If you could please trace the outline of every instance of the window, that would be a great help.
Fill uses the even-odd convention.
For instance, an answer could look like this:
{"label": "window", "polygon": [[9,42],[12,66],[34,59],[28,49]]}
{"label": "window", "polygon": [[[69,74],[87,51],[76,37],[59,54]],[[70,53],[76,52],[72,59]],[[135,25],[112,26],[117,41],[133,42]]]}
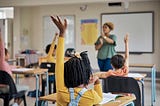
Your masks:
{"label": "window", "polygon": [[13,18],[14,16],[14,8],[12,7],[6,7],[4,8],[0,8],[0,19]]}
{"label": "window", "polygon": [[[50,16],[44,16],[43,19],[43,34],[44,32],[43,39],[44,39],[43,42],[43,47],[45,48],[48,44],[52,43],[53,38],[56,32],[60,32],[59,31],[55,25],[53,24],[51,19]],[[75,48],[75,29],[74,31],[75,27],[75,17],[72,15],[69,15],[65,16],[61,16],[59,17],[67,19],[67,23],[68,25],[65,38],[65,49],[70,48]]]}

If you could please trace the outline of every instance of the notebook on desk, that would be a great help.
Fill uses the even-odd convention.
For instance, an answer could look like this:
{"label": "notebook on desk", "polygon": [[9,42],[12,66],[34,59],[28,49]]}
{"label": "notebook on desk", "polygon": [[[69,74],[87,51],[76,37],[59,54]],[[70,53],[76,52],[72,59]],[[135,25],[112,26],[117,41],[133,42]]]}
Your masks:
{"label": "notebook on desk", "polygon": [[48,72],[53,72],[54,74],[55,70],[55,63],[44,62],[40,64],[40,68],[43,68],[48,69]]}
{"label": "notebook on desk", "polygon": [[121,97],[123,95],[121,94],[113,94],[109,92],[110,93],[103,93],[103,100],[98,104],[104,104],[111,101],[116,99],[117,97]]}

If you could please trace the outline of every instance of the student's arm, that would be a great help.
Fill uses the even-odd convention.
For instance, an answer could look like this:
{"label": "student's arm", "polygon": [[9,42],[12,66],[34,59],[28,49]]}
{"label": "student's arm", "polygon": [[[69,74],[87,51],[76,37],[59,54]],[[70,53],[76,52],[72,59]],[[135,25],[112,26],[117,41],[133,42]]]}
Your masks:
{"label": "student's arm", "polygon": [[56,32],[52,42],[51,46],[48,53],[48,57],[54,57],[52,56],[55,45],[56,40],[58,36],[58,32],[57,34]]}
{"label": "student's arm", "polygon": [[102,84],[101,86],[100,82],[96,84],[94,84],[94,91],[96,92],[93,93],[95,97],[94,96],[94,100],[93,104],[97,104],[101,102],[103,98],[103,97]]}
{"label": "student's arm", "polygon": [[54,37],[51,45],[49,51],[47,55],[47,61],[50,62],[54,62],[55,60],[54,56],[53,55],[54,48],[55,46],[55,42],[57,38],[58,34],[59,33],[55,33],[55,36]]}
{"label": "student's arm", "polygon": [[0,28],[0,59],[1,63],[3,61],[5,61],[5,57],[4,44],[2,39],[1,30]]}
{"label": "student's arm", "polygon": [[117,74],[113,73],[116,71],[110,70],[106,71],[108,72],[98,72],[94,73],[94,76],[98,76],[100,78],[106,78],[110,76],[115,76]]}
{"label": "student's arm", "polygon": [[94,85],[94,91],[93,89],[92,93],[94,96],[93,104],[97,104],[101,102],[103,97],[102,86],[100,82],[99,77],[95,76],[92,76],[90,79],[90,83],[93,83]]}
{"label": "student's arm", "polygon": [[56,57],[56,67],[55,71],[56,81],[56,90],[59,91],[59,90],[64,88],[65,87],[64,82],[64,37],[67,26],[67,22],[65,18],[64,21],[64,23],[62,23],[62,22],[58,16],[57,17],[57,18],[51,16],[53,22],[58,28],[60,32],[58,41]]}
{"label": "student's arm", "polygon": [[126,34],[125,38],[124,36],[125,49],[125,66],[129,67],[129,49],[128,38],[128,34]]}

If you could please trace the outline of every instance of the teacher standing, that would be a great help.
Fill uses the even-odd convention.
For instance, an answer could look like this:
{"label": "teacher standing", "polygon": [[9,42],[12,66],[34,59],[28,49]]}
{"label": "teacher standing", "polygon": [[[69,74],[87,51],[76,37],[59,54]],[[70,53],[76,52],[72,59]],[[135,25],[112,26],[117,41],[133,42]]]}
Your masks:
{"label": "teacher standing", "polygon": [[107,70],[112,69],[111,62],[110,64],[111,57],[115,55],[116,53],[115,49],[116,45],[117,39],[116,35],[112,34],[109,33],[114,29],[114,26],[112,22],[107,22],[103,24],[103,31],[102,35],[98,37],[97,41],[95,43],[95,49],[98,50],[97,59],[98,61],[98,65],[100,69],[100,71],[109,71]]}

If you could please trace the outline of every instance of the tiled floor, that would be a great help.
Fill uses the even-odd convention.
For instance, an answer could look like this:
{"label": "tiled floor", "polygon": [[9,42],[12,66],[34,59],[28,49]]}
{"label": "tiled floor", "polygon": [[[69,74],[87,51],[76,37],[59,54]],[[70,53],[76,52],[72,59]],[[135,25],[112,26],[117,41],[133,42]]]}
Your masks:
{"label": "tiled floor", "polygon": [[[145,94],[143,95],[145,95],[144,99],[145,99],[144,103],[145,101],[145,106],[151,106],[151,80],[148,78],[146,78],[144,82],[146,82],[143,84],[145,84],[144,86],[145,90]],[[22,78],[20,79],[20,83],[23,84],[28,85],[30,90],[35,90],[35,78],[33,77],[29,77],[25,78]],[[160,80],[157,80],[156,87],[157,91],[156,89],[156,102],[154,106],[160,106]],[[35,102],[35,98],[29,97],[27,95],[27,106],[34,106]],[[48,105],[49,106],[55,106],[55,104],[52,104],[50,101]],[[3,102],[4,101],[0,100],[0,106],[3,106]],[[22,102],[20,106],[23,106],[23,104]],[[12,100],[11,103],[13,102]]]}

